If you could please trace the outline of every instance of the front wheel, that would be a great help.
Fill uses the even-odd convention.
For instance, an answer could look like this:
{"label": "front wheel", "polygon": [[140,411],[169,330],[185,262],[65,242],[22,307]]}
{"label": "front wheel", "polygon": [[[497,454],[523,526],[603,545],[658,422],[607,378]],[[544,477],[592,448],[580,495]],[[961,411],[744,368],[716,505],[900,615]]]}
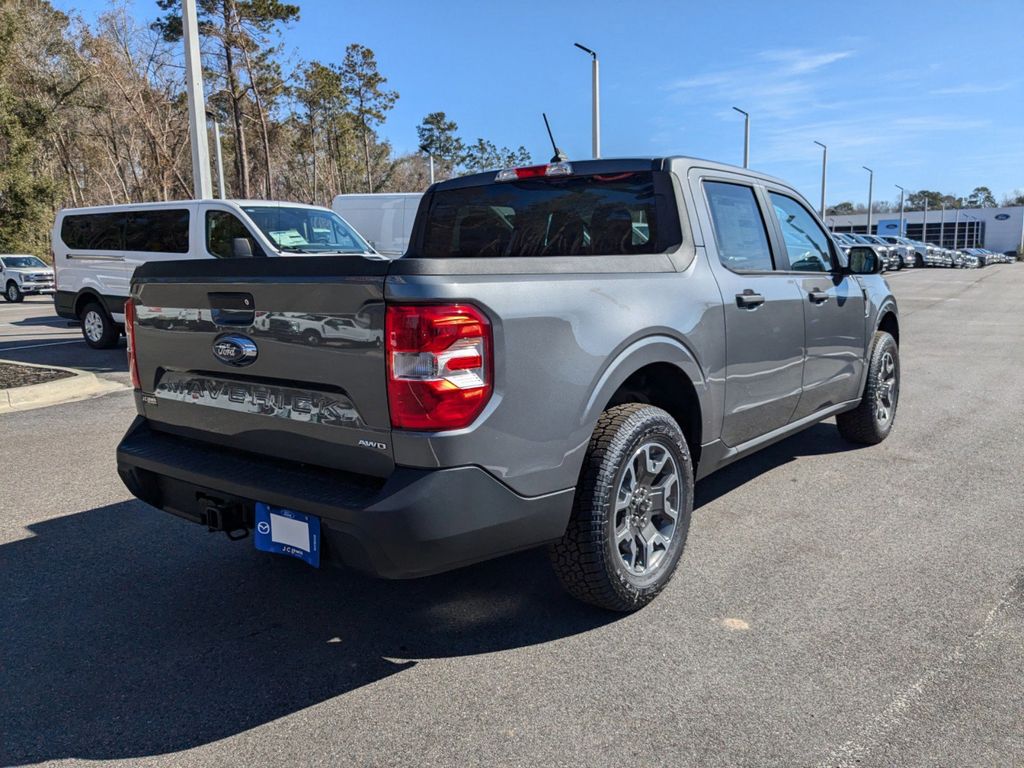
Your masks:
{"label": "front wheel", "polygon": [[611,408],[602,415],[592,436],[576,491],[572,514],[565,535],[548,550],[553,567],[565,590],[578,599],[606,609],[623,612],[635,611],[652,601],[671,579],[683,551],[692,512],[694,475],[688,446],[676,421],[662,409],[636,402]]}
{"label": "front wheel", "polygon": [[24,295],[18,285],[12,280],[7,283],[4,293],[5,300],[12,303],[17,303],[23,301]]}
{"label": "front wheel", "polygon": [[888,436],[892,429],[900,392],[900,367],[898,347],[894,339],[889,333],[878,331],[874,335],[868,367],[867,382],[860,402],[855,409],[836,416],[837,426],[842,436],[851,442],[868,445],[878,444]]}

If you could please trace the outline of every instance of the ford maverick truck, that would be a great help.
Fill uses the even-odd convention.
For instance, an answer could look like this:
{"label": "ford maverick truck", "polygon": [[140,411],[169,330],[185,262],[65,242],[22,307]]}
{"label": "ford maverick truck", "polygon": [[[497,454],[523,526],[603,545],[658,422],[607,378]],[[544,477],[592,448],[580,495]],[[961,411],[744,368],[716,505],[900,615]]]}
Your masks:
{"label": "ford maverick truck", "polygon": [[673,575],[686,541],[695,482],[731,462],[832,416],[844,438],[861,445],[882,442],[893,428],[900,387],[898,310],[872,247],[841,251],[809,204],[787,184],[752,171],[684,157],[561,162],[471,175],[434,184],[421,199],[407,252],[393,261],[370,255],[230,258],[146,263],[136,271],[124,313],[138,416],[117,448],[118,473],[134,495],[154,506],[236,539],[251,535],[256,548],[320,564],[338,562],[387,578],[419,577],[544,544],[559,579],[573,596],[611,610],[634,611],[653,599]]}

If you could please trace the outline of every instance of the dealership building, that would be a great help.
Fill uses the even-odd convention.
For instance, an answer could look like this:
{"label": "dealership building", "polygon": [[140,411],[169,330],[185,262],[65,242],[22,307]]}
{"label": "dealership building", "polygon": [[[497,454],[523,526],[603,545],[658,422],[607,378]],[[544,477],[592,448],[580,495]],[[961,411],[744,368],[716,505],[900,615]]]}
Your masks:
{"label": "dealership building", "polygon": [[[998,252],[1017,251],[1024,248],[1024,206],[999,208],[954,209],[905,212],[903,218],[903,235],[911,239],[920,240],[947,248],[962,248],[979,247]],[[834,232],[867,233],[867,212],[850,215],[827,216],[825,221]],[[871,234],[884,235],[900,235],[899,213],[876,213],[872,215]]]}

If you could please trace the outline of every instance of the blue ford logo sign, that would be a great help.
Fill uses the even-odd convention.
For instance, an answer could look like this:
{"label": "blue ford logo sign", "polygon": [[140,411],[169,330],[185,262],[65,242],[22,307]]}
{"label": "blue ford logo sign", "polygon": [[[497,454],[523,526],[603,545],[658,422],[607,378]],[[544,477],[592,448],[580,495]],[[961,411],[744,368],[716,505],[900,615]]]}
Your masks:
{"label": "blue ford logo sign", "polygon": [[223,334],[214,340],[212,350],[215,357],[222,362],[236,366],[245,366],[254,362],[258,355],[258,349],[254,341],[247,337],[239,334]]}
{"label": "blue ford logo sign", "polygon": [[894,223],[889,223],[885,225],[887,229],[895,229],[899,226],[898,225]]}
{"label": "blue ford logo sign", "polygon": [[1010,215],[1006,213],[1002,213],[994,216],[995,219],[1001,221],[1010,219]]}

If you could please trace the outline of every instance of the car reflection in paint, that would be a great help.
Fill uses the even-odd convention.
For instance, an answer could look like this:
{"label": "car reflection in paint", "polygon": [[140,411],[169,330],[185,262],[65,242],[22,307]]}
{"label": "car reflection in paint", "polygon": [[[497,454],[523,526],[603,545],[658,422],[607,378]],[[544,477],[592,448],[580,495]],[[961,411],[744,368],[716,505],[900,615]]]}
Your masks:
{"label": "car reflection in paint", "polygon": [[262,331],[280,340],[301,342],[310,345],[345,345],[354,344],[380,346],[383,340],[383,330],[367,327],[360,317],[350,315],[299,313],[285,313],[267,312],[258,313],[253,325],[254,330]]}

